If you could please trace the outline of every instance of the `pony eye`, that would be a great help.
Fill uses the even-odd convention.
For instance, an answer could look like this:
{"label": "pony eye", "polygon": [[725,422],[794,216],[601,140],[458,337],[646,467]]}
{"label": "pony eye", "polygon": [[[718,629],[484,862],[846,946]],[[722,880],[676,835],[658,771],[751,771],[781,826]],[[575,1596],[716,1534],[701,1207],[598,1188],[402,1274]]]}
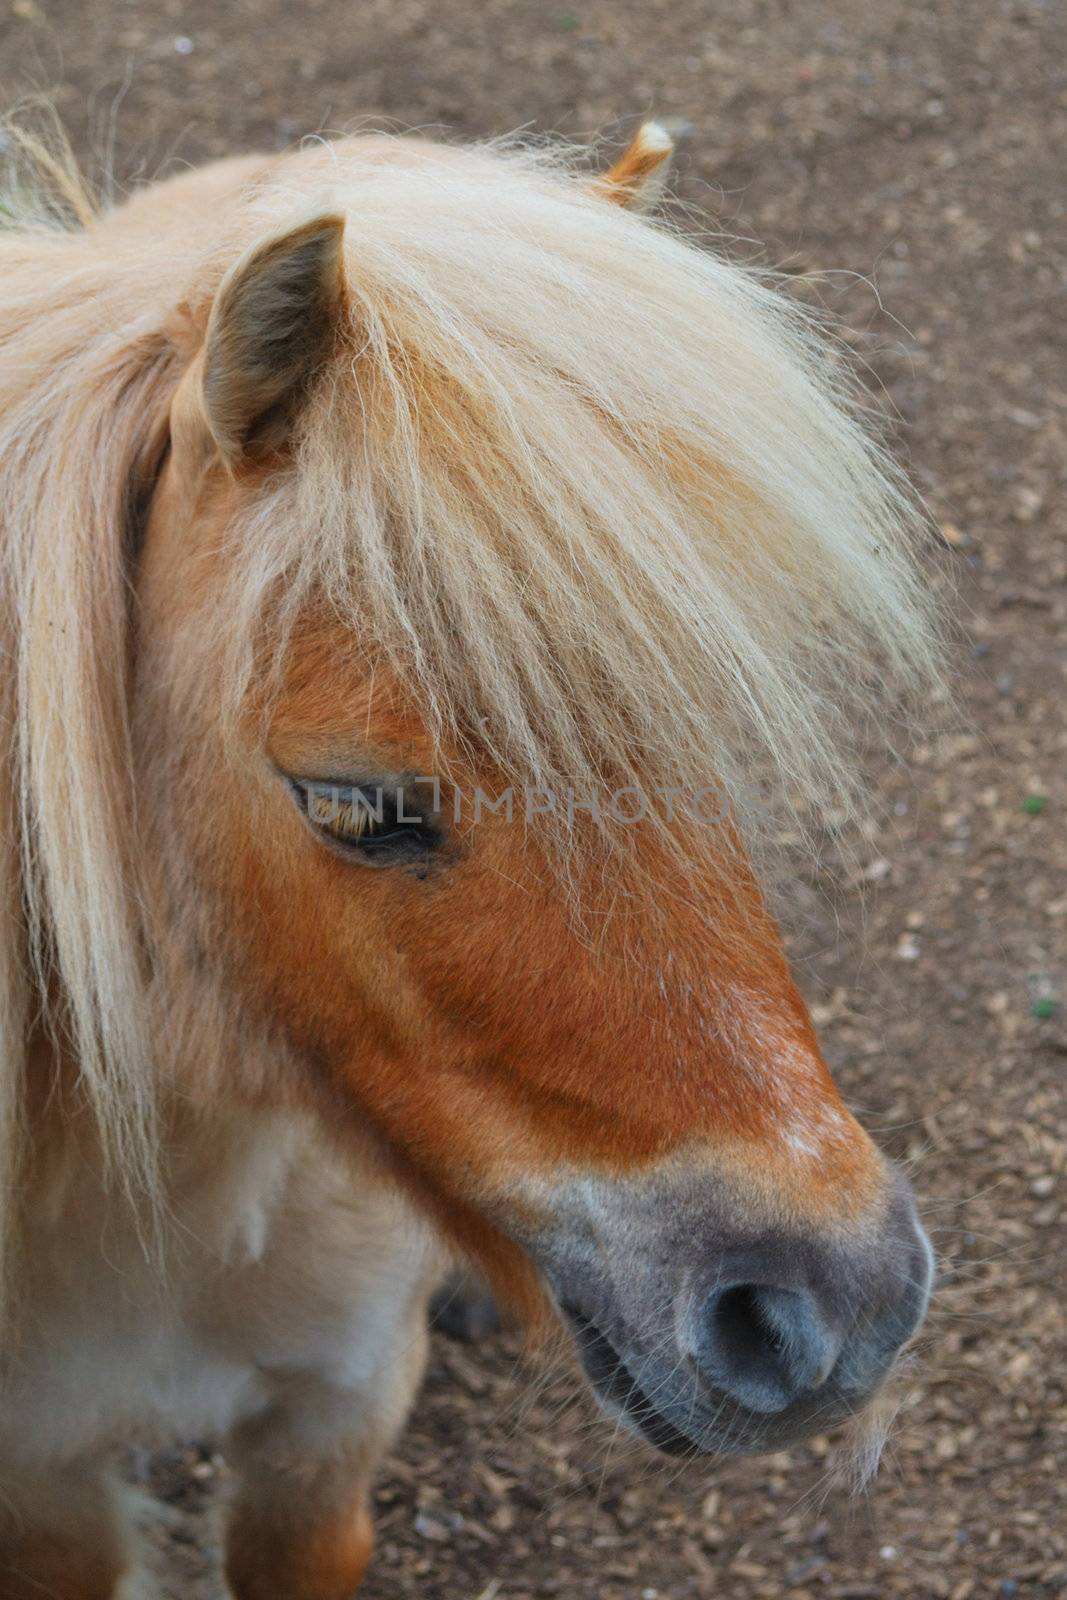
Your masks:
{"label": "pony eye", "polygon": [[289,777],[287,782],[300,811],[315,831],[336,848],[365,857],[379,855],[384,858],[421,857],[440,843],[440,832],[433,819],[424,816],[419,800],[401,785],[396,787],[378,783],[354,784],[342,781],[312,780]]}

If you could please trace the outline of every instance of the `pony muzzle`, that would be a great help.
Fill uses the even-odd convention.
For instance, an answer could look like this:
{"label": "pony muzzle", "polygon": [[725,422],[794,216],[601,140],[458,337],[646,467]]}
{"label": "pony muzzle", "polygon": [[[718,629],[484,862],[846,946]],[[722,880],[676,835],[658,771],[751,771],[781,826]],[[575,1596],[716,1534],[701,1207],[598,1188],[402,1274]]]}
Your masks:
{"label": "pony muzzle", "polygon": [[796,1227],[730,1229],[716,1196],[697,1218],[690,1197],[660,1194],[657,1202],[628,1193],[616,1209],[597,1185],[592,1233],[574,1250],[553,1242],[542,1265],[601,1407],[622,1426],[667,1453],[756,1454],[781,1448],[854,1417],[879,1391],[925,1314],[934,1275],[934,1257],[905,1179],[891,1171],[877,1220],[816,1230]]}

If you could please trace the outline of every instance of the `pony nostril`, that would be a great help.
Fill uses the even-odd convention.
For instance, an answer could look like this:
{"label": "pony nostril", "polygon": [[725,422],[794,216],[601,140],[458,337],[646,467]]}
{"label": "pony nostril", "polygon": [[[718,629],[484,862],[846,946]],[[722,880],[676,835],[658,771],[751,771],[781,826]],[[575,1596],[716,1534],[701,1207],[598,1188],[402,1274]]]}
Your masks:
{"label": "pony nostril", "polygon": [[713,1290],[706,1303],[699,1362],[706,1380],[751,1410],[768,1413],[781,1411],[803,1394],[820,1386],[829,1376],[841,1344],[824,1323],[813,1297],[807,1292],[753,1284],[739,1284]]}

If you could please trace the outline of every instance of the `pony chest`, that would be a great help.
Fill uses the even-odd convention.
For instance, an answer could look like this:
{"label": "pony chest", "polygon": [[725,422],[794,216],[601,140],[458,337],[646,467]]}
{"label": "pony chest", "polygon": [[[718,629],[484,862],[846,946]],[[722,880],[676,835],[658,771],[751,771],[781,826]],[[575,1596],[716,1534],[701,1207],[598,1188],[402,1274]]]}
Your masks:
{"label": "pony chest", "polygon": [[0,1438],[31,1439],[43,1458],[75,1441],[87,1447],[144,1430],[194,1429],[209,1434],[222,1431],[257,1398],[257,1363],[263,1352],[239,1336],[242,1298],[253,1290],[248,1275],[266,1260],[285,1224],[296,1145],[291,1129],[245,1129],[187,1163],[180,1186],[167,1199],[165,1237],[153,1258],[144,1220],[106,1191],[84,1167],[68,1187],[62,1207],[30,1238],[21,1335],[5,1383]]}

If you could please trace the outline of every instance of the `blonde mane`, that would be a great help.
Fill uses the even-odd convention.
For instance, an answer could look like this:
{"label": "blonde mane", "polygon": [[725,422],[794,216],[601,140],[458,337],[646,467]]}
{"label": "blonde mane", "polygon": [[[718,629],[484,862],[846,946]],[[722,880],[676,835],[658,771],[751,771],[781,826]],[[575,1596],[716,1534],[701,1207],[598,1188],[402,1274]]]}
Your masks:
{"label": "blonde mane", "polygon": [[450,150],[361,138],[281,157],[226,216],[186,238],[92,217],[68,168],[53,165],[69,227],[55,228],[25,181],[13,188],[0,238],[0,621],[7,893],[0,943],[0,1164],[10,1226],[20,1160],[29,1041],[46,1025],[67,1040],[117,1171],[151,1191],[157,1160],[146,938],[128,716],[131,529],[183,362],[167,334],[180,303],[195,324],[236,256],[324,194],[345,214],[350,317],[301,417],[293,471],[278,472],[232,540],[243,556],[203,647],[214,654],[222,715],[239,707],[259,666],[264,627],[278,641],[307,599],[325,593],[356,641],[386,651],[443,744],[491,761],[515,783],[588,792],[610,784],[724,785],[745,833],[759,835],[760,815],[748,796],[756,773],[799,817],[850,794],[854,779],[849,732],[877,692],[923,681],[935,657],[929,604],[909,549],[921,523],[900,477],[860,422],[848,379],[805,314],[756,274],[599,198],[570,157],[511,146]]}

